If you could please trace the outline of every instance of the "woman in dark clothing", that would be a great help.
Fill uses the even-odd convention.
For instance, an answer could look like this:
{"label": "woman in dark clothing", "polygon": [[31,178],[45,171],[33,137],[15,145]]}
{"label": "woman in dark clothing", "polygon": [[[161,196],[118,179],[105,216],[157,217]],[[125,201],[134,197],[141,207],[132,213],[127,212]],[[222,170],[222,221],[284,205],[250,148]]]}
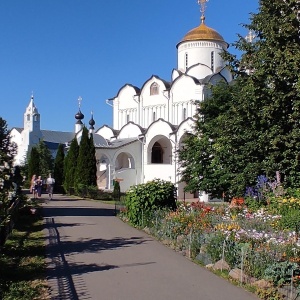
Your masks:
{"label": "woman in dark clothing", "polygon": [[41,197],[42,189],[43,181],[40,175],[36,181],[36,185],[37,195],[39,199]]}

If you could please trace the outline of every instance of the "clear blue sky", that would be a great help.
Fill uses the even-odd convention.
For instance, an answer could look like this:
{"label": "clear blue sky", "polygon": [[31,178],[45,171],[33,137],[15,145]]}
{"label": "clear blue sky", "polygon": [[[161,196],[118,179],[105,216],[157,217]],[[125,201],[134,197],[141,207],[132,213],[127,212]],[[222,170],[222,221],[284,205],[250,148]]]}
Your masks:
{"label": "clear blue sky", "polygon": [[[200,24],[200,14],[197,0],[29,0],[0,0],[0,89],[1,117],[7,121],[9,127],[23,127],[23,115],[29,102],[32,91],[41,117],[41,128],[50,130],[73,131],[75,122],[74,116],[78,110],[78,96],[82,97],[81,111],[86,115],[84,120],[87,125],[93,110],[97,129],[104,124],[112,126],[112,108],[105,103],[106,99],[114,97],[122,86],[128,83],[141,87],[153,74],[170,81],[172,69],[177,67],[177,53],[176,45],[188,31]],[[218,31],[228,43],[236,42],[238,33],[246,36],[246,31],[240,24],[249,22],[249,12],[257,12],[258,0],[210,0],[207,4],[206,25]],[[230,48],[231,52],[235,53],[234,49]]]}

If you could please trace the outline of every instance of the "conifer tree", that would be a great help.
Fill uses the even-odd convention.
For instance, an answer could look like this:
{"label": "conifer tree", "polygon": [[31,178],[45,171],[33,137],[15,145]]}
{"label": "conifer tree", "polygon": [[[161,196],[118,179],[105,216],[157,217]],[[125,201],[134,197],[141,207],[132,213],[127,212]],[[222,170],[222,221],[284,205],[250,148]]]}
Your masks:
{"label": "conifer tree", "polygon": [[96,158],[95,148],[93,136],[94,135],[90,134],[89,141],[89,157],[88,161],[89,177],[89,185],[92,186],[96,186],[97,184],[97,179],[96,175],[97,171]]}
{"label": "conifer tree", "polygon": [[6,121],[0,117],[0,201],[2,202],[0,205],[0,213],[2,213],[2,209],[4,209],[7,201],[7,191],[11,189],[11,180],[13,160],[16,153],[16,146],[11,143]]}
{"label": "conifer tree", "polygon": [[75,175],[79,150],[79,146],[76,138],[74,138],[71,143],[68,151],[64,161],[64,184],[63,184],[66,191],[67,192],[69,192],[71,188],[75,188]]}
{"label": "conifer tree", "polygon": [[[96,175],[95,168],[96,165],[95,160],[95,153],[94,146],[91,146],[91,141],[88,131],[85,126],[82,131],[82,134],[79,149],[78,159],[75,176],[75,187],[80,187],[78,186],[87,187],[95,184]],[[94,154],[92,159],[92,153]]]}
{"label": "conifer tree", "polygon": [[64,145],[62,144],[60,144],[58,148],[54,163],[54,173],[53,175],[55,179],[55,186],[56,190],[61,191],[64,179],[64,156],[65,158],[64,149]]}
{"label": "conifer tree", "polygon": [[45,142],[42,140],[41,140],[38,145],[37,149],[39,154],[39,173],[36,175],[41,176],[43,177],[41,178],[47,178],[49,173],[52,173],[53,171],[53,167],[54,161],[52,155],[50,151],[46,146]]}
{"label": "conifer tree", "polygon": [[30,183],[30,181],[33,175],[37,175],[40,174],[40,156],[37,147],[32,147],[32,148],[29,154],[28,161],[28,179]]}

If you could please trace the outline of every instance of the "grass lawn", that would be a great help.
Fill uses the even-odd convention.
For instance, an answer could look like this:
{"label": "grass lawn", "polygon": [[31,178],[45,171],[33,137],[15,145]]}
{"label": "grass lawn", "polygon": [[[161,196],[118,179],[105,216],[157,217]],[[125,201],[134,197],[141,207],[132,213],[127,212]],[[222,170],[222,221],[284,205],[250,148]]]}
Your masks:
{"label": "grass lawn", "polygon": [[26,211],[20,215],[12,233],[4,246],[0,251],[0,300],[29,300],[37,299],[41,300],[50,298],[47,291],[47,283],[45,279],[46,275],[45,256],[45,239],[42,231],[43,227],[43,221],[39,214],[33,215]]}

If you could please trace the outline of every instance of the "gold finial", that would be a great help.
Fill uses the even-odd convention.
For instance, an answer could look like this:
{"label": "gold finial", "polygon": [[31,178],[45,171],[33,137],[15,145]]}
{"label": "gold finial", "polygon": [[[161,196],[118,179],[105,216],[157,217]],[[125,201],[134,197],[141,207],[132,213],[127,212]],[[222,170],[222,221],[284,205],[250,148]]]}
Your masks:
{"label": "gold finial", "polygon": [[197,0],[199,5],[200,5],[201,19],[201,20],[203,24],[205,19],[206,3],[209,1],[207,0]]}

